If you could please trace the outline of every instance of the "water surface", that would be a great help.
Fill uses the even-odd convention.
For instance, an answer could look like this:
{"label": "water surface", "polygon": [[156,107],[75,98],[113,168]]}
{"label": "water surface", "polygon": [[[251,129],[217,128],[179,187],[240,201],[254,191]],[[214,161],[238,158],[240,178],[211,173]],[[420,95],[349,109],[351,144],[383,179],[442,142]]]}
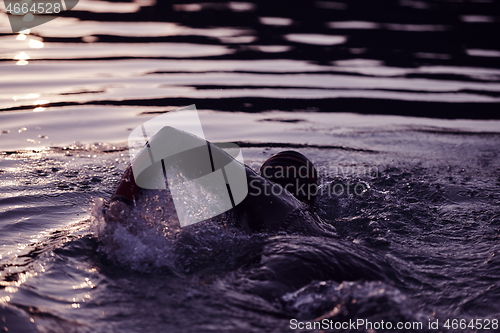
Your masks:
{"label": "water surface", "polygon": [[[500,52],[495,34],[499,27],[500,13],[497,2],[413,1],[210,2],[80,1],[74,11],[23,34],[11,34],[5,13],[0,13],[0,280],[0,326],[15,332],[288,332],[291,319],[344,321],[355,318],[426,323],[430,320],[500,318],[499,254],[500,214],[499,124]],[[287,233],[246,235],[236,228],[209,222],[179,231],[166,224],[163,196],[153,196],[132,216],[140,232],[103,229],[102,200],[108,199],[129,161],[125,142],[131,130],[150,118],[167,112],[172,125],[188,121],[183,113],[171,110],[196,103],[208,140],[238,142],[247,163],[256,169],[272,154],[284,149],[296,149],[310,158],[319,170],[322,193],[317,201],[317,213],[337,230],[337,236],[325,237]]]}

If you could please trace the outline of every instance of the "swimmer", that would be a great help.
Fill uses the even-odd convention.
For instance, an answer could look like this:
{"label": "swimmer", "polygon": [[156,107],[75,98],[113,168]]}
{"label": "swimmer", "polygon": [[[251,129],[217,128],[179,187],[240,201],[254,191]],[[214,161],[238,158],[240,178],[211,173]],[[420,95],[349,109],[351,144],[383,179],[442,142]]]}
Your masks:
{"label": "swimmer", "polygon": [[[313,210],[317,192],[317,173],[313,163],[300,153],[295,151],[283,151],[272,156],[263,163],[258,174],[248,166],[240,163],[245,172],[248,189],[248,193],[244,199],[232,208],[230,212],[237,227],[249,233],[260,232],[275,232],[279,231],[296,232],[314,236],[336,235],[334,227],[322,221]],[[126,226],[128,213],[139,202],[141,197],[147,191],[136,184],[132,164],[125,171],[111,198],[105,213],[107,223],[120,223]],[[226,159],[224,163],[235,161],[233,157],[229,155],[217,145],[207,142],[209,149],[214,156],[221,156]],[[185,132],[170,128],[169,131],[175,131],[177,135],[186,136],[190,140],[204,140]],[[172,204],[168,209],[175,209]],[[167,191],[165,195],[171,195]]]}

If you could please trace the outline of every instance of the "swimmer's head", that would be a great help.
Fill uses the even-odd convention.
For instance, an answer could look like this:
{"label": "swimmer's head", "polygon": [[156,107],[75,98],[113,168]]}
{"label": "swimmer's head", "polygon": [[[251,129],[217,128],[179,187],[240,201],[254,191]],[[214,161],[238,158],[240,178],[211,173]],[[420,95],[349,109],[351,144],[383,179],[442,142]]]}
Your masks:
{"label": "swimmer's head", "polygon": [[295,151],[283,151],[272,156],[264,162],[260,169],[261,176],[278,184],[287,190],[298,199],[312,206],[315,201],[317,193],[317,173],[313,163],[300,153]]}

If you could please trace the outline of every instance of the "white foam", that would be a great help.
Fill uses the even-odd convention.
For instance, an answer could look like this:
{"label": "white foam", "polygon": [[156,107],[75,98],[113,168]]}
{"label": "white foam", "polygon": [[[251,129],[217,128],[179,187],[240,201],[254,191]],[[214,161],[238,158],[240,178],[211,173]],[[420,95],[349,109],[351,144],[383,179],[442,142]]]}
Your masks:
{"label": "white foam", "polygon": [[105,204],[103,199],[96,200],[93,206],[91,230],[101,243],[100,250],[117,263],[141,271],[147,271],[151,268],[166,267],[173,268],[174,259],[172,250],[175,238],[179,228],[177,220],[167,208],[169,206],[161,196],[157,193],[145,197],[140,204],[121,215],[121,221],[106,221],[103,211]]}

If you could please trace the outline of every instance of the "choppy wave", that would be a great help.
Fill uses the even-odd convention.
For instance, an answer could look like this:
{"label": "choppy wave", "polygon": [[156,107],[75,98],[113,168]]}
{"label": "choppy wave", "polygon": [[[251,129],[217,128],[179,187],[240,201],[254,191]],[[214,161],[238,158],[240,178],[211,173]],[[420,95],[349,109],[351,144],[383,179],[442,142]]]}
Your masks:
{"label": "choppy wave", "polygon": [[[441,160],[425,152],[428,165],[414,163],[415,156],[398,153],[399,165],[374,168],[366,174],[347,168],[320,174],[323,191],[317,201],[317,213],[338,231],[338,237],[318,237],[284,233],[248,235],[231,226],[230,220],[209,221],[179,230],[169,219],[164,196],[155,194],[130,215],[133,228],[104,225],[102,211],[105,201],[94,199],[92,218],[79,219],[77,211],[68,212],[67,217],[77,222],[67,227],[60,227],[68,222],[64,217],[57,218],[53,229],[46,229],[47,222],[38,226],[45,231],[20,247],[13,241],[11,256],[3,252],[1,300],[5,303],[1,314],[32,331],[76,332],[116,330],[135,333],[139,328],[194,332],[227,330],[236,332],[289,331],[291,319],[310,321],[324,319],[340,321],[356,318],[371,320],[422,322],[454,316],[467,319],[496,317],[500,310],[494,303],[499,294],[496,282],[500,276],[497,263],[499,223],[498,196],[495,190],[498,174],[491,166],[498,157],[493,152],[466,166],[459,160]],[[107,163],[121,154],[120,150],[108,153],[108,147],[80,149],[82,154],[74,164],[63,164],[69,157],[55,150],[36,169],[44,172],[59,165],[52,176],[39,176],[27,162],[34,157],[29,154],[11,154],[6,161],[17,166],[19,175],[15,184],[22,191],[40,191],[53,188],[52,202],[76,202],[85,209],[91,206],[90,197],[106,197],[120,175],[121,162],[113,169]],[[106,182],[90,182],[88,187],[57,187],[60,179],[72,174],[73,165],[79,165],[79,173],[71,178],[75,184],[99,173]],[[18,202],[20,215],[26,214],[31,208],[21,201],[30,199],[19,197],[3,198],[7,214],[13,214],[12,201]],[[320,167],[332,152],[316,148],[302,148]],[[358,160],[357,164],[374,154],[362,152],[343,152]],[[363,192],[346,191],[359,183],[364,184]],[[454,140],[471,143],[469,136],[457,135]],[[262,148],[248,147],[246,151],[262,154]],[[3,163],[3,177],[14,172]],[[25,184],[21,181],[38,183],[39,190]],[[34,235],[33,229],[26,229],[21,236]],[[485,134],[471,136],[481,143]],[[435,134],[445,141],[450,134]],[[16,224],[3,224],[9,229]],[[98,161],[86,157],[96,155]]]}
{"label": "choppy wave", "polygon": [[[28,35],[11,35],[5,25],[2,29],[0,65],[4,82],[0,96],[0,111],[16,111],[37,109],[54,110],[74,105],[101,106],[126,105],[167,108],[188,105],[196,101],[200,108],[213,110],[259,112],[270,110],[313,110],[325,112],[348,112],[409,115],[444,118],[496,119],[499,100],[499,51],[494,32],[498,30],[498,5],[492,1],[469,2],[451,1],[383,1],[376,6],[369,1],[307,1],[266,3],[261,1],[245,2],[184,3],[143,2],[121,3],[82,0],[78,7],[50,23],[33,28]],[[34,80],[34,76],[43,80],[43,86]],[[19,66],[12,66],[17,58]]]}
{"label": "choppy wave", "polygon": [[[0,330],[35,332],[290,332],[290,319],[343,321],[353,318],[426,323],[430,320],[499,318],[499,268],[500,198],[498,117],[499,90],[498,3],[491,1],[387,1],[209,2],[197,3],[153,1],[114,2],[81,0],[73,12],[23,34],[12,35],[5,24],[0,29],[0,241]],[[292,234],[285,232],[247,235],[231,225],[230,216],[181,229],[171,223],[164,195],[152,196],[129,216],[132,227],[104,224],[102,211],[128,161],[126,142],[129,131],[156,114],[169,113],[172,123],[185,121],[175,108],[196,103],[208,140],[237,142],[243,149],[246,163],[257,169],[266,158],[282,149],[299,149],[317,165],[322,186],[315,211],[339,233],[331,237]]]}

